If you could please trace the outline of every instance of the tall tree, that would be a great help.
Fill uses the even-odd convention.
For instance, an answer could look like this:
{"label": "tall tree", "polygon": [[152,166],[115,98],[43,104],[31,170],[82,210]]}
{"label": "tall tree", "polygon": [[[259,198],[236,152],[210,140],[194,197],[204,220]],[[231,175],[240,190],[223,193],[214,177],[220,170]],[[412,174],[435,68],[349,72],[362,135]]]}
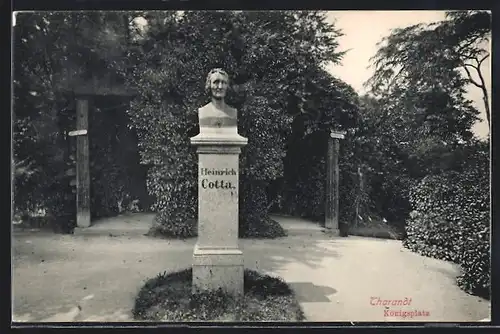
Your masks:
{"label": "tall tree", "polygon": [[[446,20],[441,21],[430,24],[419,24],[400,29],[396,29],[379,43],[379,49],[372,59],[375,66],[375,74],[367,83],[376,93],[395,86],[403,87],[427,85],[432,86],[442,86],[442,83],[453,79],[462,78],[466,84],[473,84],[481,89],[488,123],[490,122],[489,96],[481,66],[490,56],[486,43],[491,39],[491,13],[487,11],[452,11],[446,13]],[[458,79],[457,84],[463,86]],[[458,87],[449,87],[453,90]]]}

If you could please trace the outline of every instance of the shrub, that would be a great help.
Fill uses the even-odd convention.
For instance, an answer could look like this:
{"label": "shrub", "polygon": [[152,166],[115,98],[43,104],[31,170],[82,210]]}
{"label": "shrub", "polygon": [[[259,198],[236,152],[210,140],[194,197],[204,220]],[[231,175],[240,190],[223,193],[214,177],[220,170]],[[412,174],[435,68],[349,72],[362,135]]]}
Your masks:
{"label": "shrub", "polygon": [[152,226],[148,232],[148,235],[156,237],[176,238],[181,239],[189,238],[197,236],[197,225],[196,221],[192,219],[182,220],[181,219],[182,216],[169,216],[167,211],[160,211],[155,217]]}
{"label": "shrub", "polygon": [[426,176],[410,194],[410,200],[414,209],[407,223],[407,237],[403,243],[405,247],[423,255],[445,260],[449,260],[460,264],[464,273],[457,279],[458,285],[466,291],[488,297],[490,284],[490,245],[488,152],[480,149],[477,153],[470,155],[461,172],[451,171],[438,175]]}
{"label": "shrub", "polygon": [[240,183],[240,198],[241,202],[239,212],[239,236],[243,238],[273,238],[282,237],[286,235],[285,231],[280,224],[270,218],[267,213],[267,197],[265,185],[265,182],[254,182],[242,180]]}
{"label": "shrub", "polygon": [[[153,236],[160,236],[172,238],[188,238],[197,236],[197,193],[194,192],[196,188],[191,186],[184,191],[182,185],[172,183],[167,186],[168,191],[163,194],[162,199],[166,198],[165,203],[168,203],[157,214],[149,234]],[[262,182],[241,181],[240,186],[239,229],[239,237],[246,238],[273,238],[282,237],[286,235],[284,230],[279,223],[269,218],[267,211],[267,201],[264,184],[266,184]]]}
{"label": "shrub", "polygon": [[280,224],[274,220],[268,217],[263,218],[265,219],[256,224],[248,225],[243,225],[239,232],[240,238],[253,238],[272,239],[287,236],[286,232]]}
{"label": "shrub", "polygon": [[490,268],[490,236],[489,213],[485,212],[480,212],[476,214],[476,220],[471,222],[466,233],[467,237],[462,240],[464,252],[461,255],[460,263],[462,267],[462,275],[457,278],[458,285],[464,290],[476,295],[489,298],[490,294],[491,281]]}
{"label": "shrub", "polygon": [[[279,223],[269,218],[266,206],[267,202],[264,190],[263,185],[255,182],[242,183],[240,185],[244,191],[240,192],[239,225],[239,237],[244,238],[273,238],[282,237],[286,235],[284,230]],[[188,238],[197,236],[197,220],[192,217],[196,217],[197,204],[195,194],[190,197],[185,194],[180,193],[174,200],[170,201],[170,205],[162,209],[156,216],[153,225],[148,234],[152,236],[160,236],[172,238]],[[178,202],[184,204],[183,210],[172,210]]]}

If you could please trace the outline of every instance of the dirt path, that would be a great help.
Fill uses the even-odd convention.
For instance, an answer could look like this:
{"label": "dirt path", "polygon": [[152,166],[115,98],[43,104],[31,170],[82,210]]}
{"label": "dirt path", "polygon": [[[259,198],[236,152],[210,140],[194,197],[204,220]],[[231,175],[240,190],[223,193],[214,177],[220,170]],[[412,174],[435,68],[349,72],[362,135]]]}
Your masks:
{"label": "dirt path", "polygon": [[[489,316],[489,302],[465,293],[456,286],[454,280],[460,269],[448,262],[422,257],[403,249],[399,241],[355,237],[330,239],[316,225],[302,220],[278,217],[281,224],[290,231],[288,237],[275,240],[241,240],[241,247],[244,251],[246,267],[281,276],[294,288],[309,321],[478,321]],[[102,224],[99,232],[68,236],[39,233],[19,233],[13,237],[13,312],[15,321],[129,321],[136,294],[145,280],[163,271],[179,270],[190,266],[195,240],[173,241],[154,239],[144,236],[138,222],[145,217],[135,216],[136,221],[129,230],[124,226],[121,231],[130,231],[120,236],[119,219],[115,219],[111,236]],[[383,305],[375,305],[379,300],[410,300],[410,306],[389,306],[388,312]],[[421,311],[411,319],[389,311],[402,311]]]}

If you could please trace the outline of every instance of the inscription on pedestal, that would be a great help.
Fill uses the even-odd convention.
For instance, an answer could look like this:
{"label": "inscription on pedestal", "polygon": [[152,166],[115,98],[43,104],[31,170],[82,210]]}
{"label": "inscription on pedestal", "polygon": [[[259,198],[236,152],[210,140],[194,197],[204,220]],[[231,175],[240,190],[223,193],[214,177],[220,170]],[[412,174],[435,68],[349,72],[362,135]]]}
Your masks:
{"label": "inscription on pedestal", "polygon": [[228,248],[237,247],[238,239],[238,162],[239,164],[238,154],[200,154],[199,159],[199,175],[198,179],[199,189],[199,237],[198,244],[201,248],[212,247]]}
{"label": "inscription on pedestal", "polygon": [[[201,183],[199,185],[202,189],[231,190],[237,189],[236,188],[234,177],[237,176],[237,171],[233,168],[218,169],[212,168],[200,168],[199,182]],[[228,178],[233,175],[233,178]]]}

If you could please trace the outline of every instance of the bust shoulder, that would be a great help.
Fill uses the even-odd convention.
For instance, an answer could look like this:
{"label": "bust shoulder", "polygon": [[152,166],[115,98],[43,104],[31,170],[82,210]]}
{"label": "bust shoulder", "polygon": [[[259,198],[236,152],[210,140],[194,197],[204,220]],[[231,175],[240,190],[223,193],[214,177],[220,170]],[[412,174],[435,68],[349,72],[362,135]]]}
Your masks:
{"label": "bust shoulder", "polygon": [[212,103],[209,103],[199,108],[198,111],[200,116],[208,117],[227,116],[232,117],[236,117],[237,113],[237,109],[227,105],[224,108],[224,110],[220,110],[215,107]]}
{"label": "bust shoulder", "polygon": [[231,106],[226,104],[225,109],[224,107],[224,112],[229,115],[236,115],[237,111],[237,109]]}
{"label": "bust shoulder", "polygon": [[198,109],[199,112],[204,112],[208,111],[214,107],[210,104],[212,103],[209,103],[203,106]]}

